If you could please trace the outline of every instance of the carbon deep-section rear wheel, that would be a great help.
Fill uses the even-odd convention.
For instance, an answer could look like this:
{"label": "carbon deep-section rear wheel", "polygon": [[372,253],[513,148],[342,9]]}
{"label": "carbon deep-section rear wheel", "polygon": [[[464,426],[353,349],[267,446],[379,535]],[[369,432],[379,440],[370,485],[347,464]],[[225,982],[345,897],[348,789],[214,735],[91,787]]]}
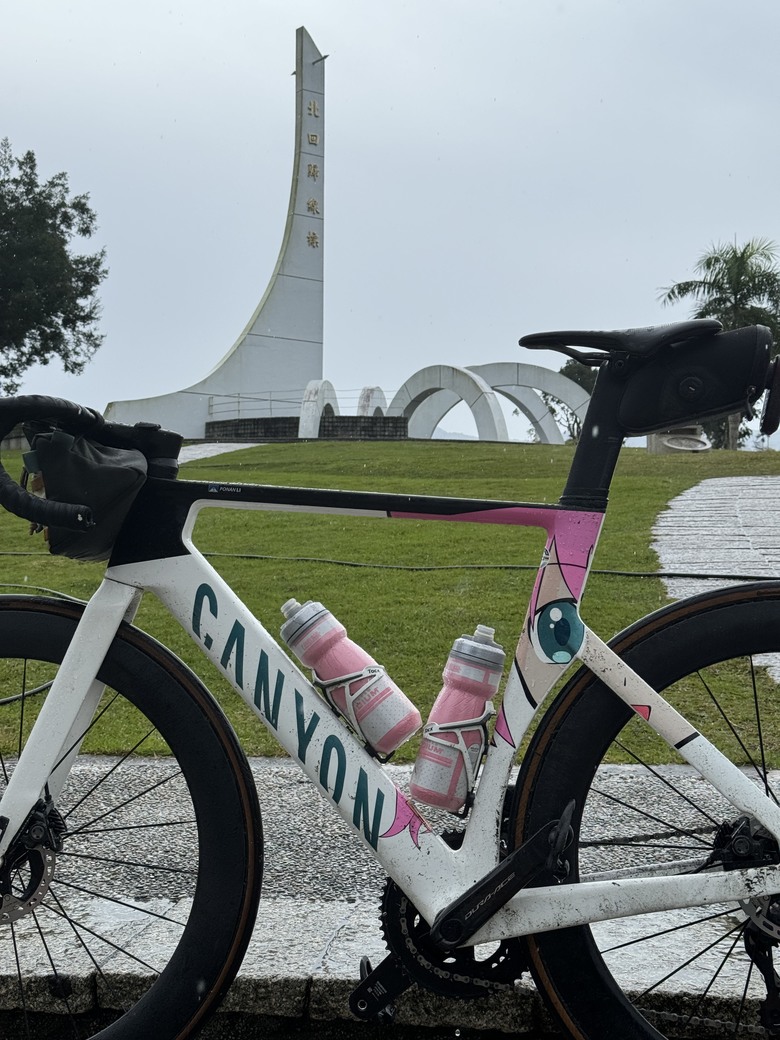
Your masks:
{"label": "carbon deep-section rear wheel", "polygon": [[[61,1037],[119,1039],[193,1037],[218,1005],[240,965],[254,925],[262,871],[262,831],[255,787],[246,759],[229,724],[209,693],[172,653],[138,630],[123,624],[98,675],[107,688],[61,793],[42,801],[0,869],[0,1033],[45,1040]],[[0,597],[0,796],[5,787],[82,612],[79,604],[31,597]]]}
{"label": "carbon deep-section rear wheel", "polygon": [[[746,863],[779,861],[776,843],[745,820],[714,789],[652,733],[648,725],[583,668],[567,684],[541,722],[524,760],[513,809],[513,833],[516,846],[559,813],[571,798],[576,801],[569,884],[621,874],[635,877],[737,867]],[[765,983],[760,966],[780,968],[780,901],[763,899],[740,904],[712,904],[550,932],[528,937],[529,954],[536,983],[567,1034],[575,1040],[658,1040],[662,1037],[682,1038],[780,1036],[772,1024],[780,995],[774,982]],[[661,610],[615,638],[612,648],[777,802],[780,789],[780,583],[763,583],[708,593]]]}

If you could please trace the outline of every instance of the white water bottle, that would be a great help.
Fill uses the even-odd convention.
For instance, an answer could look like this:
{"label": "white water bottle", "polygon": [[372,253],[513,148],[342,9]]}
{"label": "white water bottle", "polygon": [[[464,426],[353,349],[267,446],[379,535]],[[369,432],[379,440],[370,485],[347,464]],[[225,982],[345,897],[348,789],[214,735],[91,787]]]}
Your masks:
{"label": "white water bottle", "polygon": [[444,685],[433,706],[413,771],[410,786],[412,797],[421,802],[455,812],[463,808],[474,786],[478,769],[486,749],[487,732],[486,725],[493,712],[492,698],[497,692],[502,675],[505,655],[502,647],[494,641],[494,629],[479,624],[473,636],[465,635],[455,641],[443,671]]}
{"label": "white water bottle", "polygon": [[281,628],[282,638],[303,664],[312,669],[315,681],[322,689],[327,701],[363,736],[370,747],[384,756],[390,754],[419,730],[422,721],[419,711],[369,654],[347,637],[345,627],[320,602],[308,601],[303,605],[291,598],[281,608],[286,619]]}

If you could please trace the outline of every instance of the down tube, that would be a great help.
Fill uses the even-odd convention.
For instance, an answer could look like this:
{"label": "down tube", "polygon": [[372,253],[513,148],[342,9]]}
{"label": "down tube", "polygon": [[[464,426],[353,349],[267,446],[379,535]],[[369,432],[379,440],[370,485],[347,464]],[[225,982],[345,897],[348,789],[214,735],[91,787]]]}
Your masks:
{"label": "down tube", "polygon": [[471,876],[462,876],[454,864],[452,851],[434,832],[340,718],[335,715],[308,680],[205,559],[195,550],[193,555],[111,568],[111,576],[153,591],[285,749],[364,842],[373,850],[385,869],[424,913],[432,915],[476,879]]}

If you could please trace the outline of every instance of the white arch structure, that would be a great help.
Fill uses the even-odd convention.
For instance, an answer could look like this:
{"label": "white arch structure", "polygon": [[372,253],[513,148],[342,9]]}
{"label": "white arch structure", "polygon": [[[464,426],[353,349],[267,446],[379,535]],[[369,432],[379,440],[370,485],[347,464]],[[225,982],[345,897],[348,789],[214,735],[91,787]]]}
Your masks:
{"label": "white arch structure", "polygon": [[338,402],[335,391],[329,380],[311,380],[305,387],[301,408],[298,431],[298,438],[318,438],[321,417],[329,407],[334,415],[340,415]]}
{"label": "white arch structure", "polygon": [[463,367],[449,366],[431,366],[417,372],[399,389],[388,409],[387,415],[406,415],[409,422],[409,437],[428,439],[448,412],[461,401],[465,401],[473,412],[479,439],[508,441],[506,426],[496,394],[504,395],[528,418],[542,443],[563,443],[563,436],[540,394],[547,393],[562,401],[582,420],[590,397],[584,389],[562,374],[537,366],[509,362]]}
{"label": "white arch structure", "polygon": [[387,403],[385,395],[381,388],[377,386],[368,386],[363,388],[360,394],[357,409],[357,416],[367,416],[371,417],[382,416],[387,413]]}
{"label": "white arch structure", "polygon": [[481,376],[465,368],[447,365],[438,365],[421,369],[406,381],[393,398],[387,411],[388,416],[405,415],[408,420],[409,436],[415,438],[430,438],[437,424],[430,425],[432,416],[438,413],[436,406],[428,405],[428,400],[435,395],[445,406],[442,416],[461,400],[466,401],[474,416],[480,439],[506,441],[508,436],[504,417],[493,390]]}

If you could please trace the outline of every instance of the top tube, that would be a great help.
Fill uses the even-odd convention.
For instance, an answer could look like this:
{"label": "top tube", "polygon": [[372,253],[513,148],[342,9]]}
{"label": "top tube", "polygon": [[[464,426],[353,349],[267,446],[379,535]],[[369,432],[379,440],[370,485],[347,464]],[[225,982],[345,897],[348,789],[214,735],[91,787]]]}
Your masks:
{"label": "top tube", "polygon": [[[712,321],[690,321],[641,330],[547,333],[523,338],[525,345],[556,349],[600,368],[559,506],[567,510],[604,513],[607,505],[609,489],[624,438],[736,412],[752,416],[752,406],[769,385],[770,414],[775,387],[777,362],[770,363],[772,340],[769,330],[759,325],[724,333],[712,333]],[[111,447],[136,449],[145,456],[154,496],[144,488],[119,540],[127,549],[140,515],[153,526],[176,556],[181,553],[181,533],[188,509],[181,492],[164,492],[163,485],[175,486],[176,454],[181,443],[180,436],[143,423],[133,427],[105,422],[99,415],[69,402],[39,397],[19,397],[0,401],[0,434],[20,423],[35,420],[39,430],[62,430],[86,434],[87,439]],[[80,506],[64,494],[40,500],[15,484],[0,466],[0,505],[40,525],[81,529],[94,525],[88,503]],[[453,499],[435,499],[400,502],[404,496],[385,496],[388,501],[374,504],[385,515],[431,514],[443,518],[455,511],[468,512],[470,507]],[[320,497],[329,493],[308,489],[288,489],[294,497],[277,506],[310,508],[314,511],[330,511]],[[473,519],[514,523],[507,513],[498,521],[486,513],[515,503],[476,503],[472,507]],[[216,484],[206,495],[231,500],[231,487]],[[247,501],[246,485],[235,485],[236,506]],[[351,493],[358,513],[373,508],[356,493]],[[144,512],[144,502],[155,497],[156,510]],[[342,497],[338,510],[349,507]],[[169,515],[159,507],[173,506]],[[774,411],[780,413],[780,401],[774,403]]]}

